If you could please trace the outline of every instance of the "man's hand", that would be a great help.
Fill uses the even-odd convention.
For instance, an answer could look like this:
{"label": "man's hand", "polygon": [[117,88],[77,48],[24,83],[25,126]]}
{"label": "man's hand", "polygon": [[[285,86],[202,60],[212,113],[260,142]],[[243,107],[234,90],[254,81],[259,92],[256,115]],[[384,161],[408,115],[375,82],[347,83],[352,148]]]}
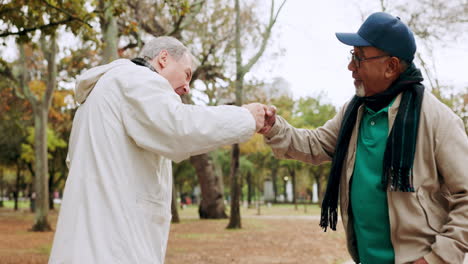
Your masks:
{"label": "man's hand", "polygon": [[265,111],[267,107],[266,106],[259,103],[252,103],[250,104],[249,104],[241,106],[247,109],[248,109],[254,118],[256,123],[256,133],[264,127],[266,114]]}
{"label": "man's hand", "polygon": [[428,263],[423,257],[419,259],[414,262],[413,264],[428,264]]}
{"label": "man's hand", "polygon": [[276,107],[272,105],[270,106],[264,106],[265,108],[265,118],[264,127],[257,133],[264,134],[268,134],[268,133],[276,122]]}

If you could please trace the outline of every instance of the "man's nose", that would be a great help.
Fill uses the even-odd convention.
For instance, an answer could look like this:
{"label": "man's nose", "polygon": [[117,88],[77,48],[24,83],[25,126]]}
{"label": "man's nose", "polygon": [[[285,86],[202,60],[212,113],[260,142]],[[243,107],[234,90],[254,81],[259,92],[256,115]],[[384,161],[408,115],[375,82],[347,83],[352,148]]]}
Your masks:
{"label": "man's nose", "polygon": [[183,91],[183,94],[188,94],[190,91],[190,87],[188,83],[186,84],[182,87]]}
{"label": "man's nose", "polygon": [[348,66],[348,70],[354,72],[352,71],[356,71],[356,66],[353,60],[351,59],[349,62]]}

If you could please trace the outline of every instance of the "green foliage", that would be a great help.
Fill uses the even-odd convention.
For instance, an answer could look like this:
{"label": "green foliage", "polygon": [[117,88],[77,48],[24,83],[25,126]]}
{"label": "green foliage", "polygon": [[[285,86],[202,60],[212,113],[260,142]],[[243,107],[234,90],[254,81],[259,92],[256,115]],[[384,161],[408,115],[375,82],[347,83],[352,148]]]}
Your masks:
{"label": "green foliage", "polygon": [[30,123],[27,117],[28,112],[25,106],[25,101],[13,95],[13,91],[10,86],[12,83],[6,78],[0,78],[0,157],[0,165],[5,165],[9,166],[16,163],[17,159],[19,159],[21,152],[21,143],[25,142],[26,133],[24,128],[26,124]]}
{"label": "green foliage", "polygon": [[230,184],[225,184],[229,182],[229,177],[231,162],[231,153],[230,149],[226,148],[221,148],[214,151],[210,152],[210,156],[214,163],[215,167],[219,168],[222,174],[224,184],[226,188]]}
{"label": "green foliage", "polygon": [[174,183],[178,188],[179,191],[183,193],[190,193],[192,192],[194,187],[198,184],[198,179],[197,179],[195,170],[192,165],[191,165],[189,160],[186,160],[179,163],[174,163],[173,161],[173,167]]}
{"label": "green foliage", "polygon": [[21,145],[25,138],[24,131],[22,126],[18,120],[0,120],[0,135],[2,135],[0,138],[0,164],[9,165],[14,164],[21,154]]}
{"label": "green foliage", "polygon": [[271,104],[275,105],[277,109],[277,114],[284,118],[285,119],[289,122],[293,121],[292,120],[294,104],[295,104],[294,100],[292,98],[285,96],[281,96],[283,97],[272,99]]}
{"label": "green foliage", "polygon": [[330,104],[323,104],[323,97],[324,96],[320,95],[316,97],[310,97],[300,98],[296,105],[294,113],[293,124],[298,127],[305,128],[313,129],[321,126],[325,124],[325,122],[333,118],[336,114],[336,110],[334,106]]}
{"label": "green foliage", "polygon": [[[27,132],[26,143],[21,144],[21,159],[27,162],[31,163],[34,161],[35,157],[33,148],[35,132],[34,127],[27,127]],[[47,136],[48,140],[47,143],[48,155],[48,159],[52,159],[52,155],[49,153],[56,151],[57,148],[63,148],[67,147],[67,143],[63,139],[59,138],[57,134],[52,129],[48,127],[47,130]]]}
{"label": "green foliage", "polygon": [[255,173],[256,166],[255,166],[253,162],[249,160],[246,156],[241,156],[239,161],[240,163],[239,169],[242,176],[246,176],[249,173]]}
{"label": "green foliage", "polygon": [[84,25],[89,28],[92,28],[88,23],[94,16],[94,14],[85,9],[86,0],[71,0],[65,1],[43,0],[16,0],[2,4],[2,8],[0,11],[0,19],[6,28],[0,32],[0,37],[13,35],[17,35],[19,42],[27,42],[31,40],[38,29],[44,34],[47,35],[53,34],[60,25],[64,25],[76,35]]}

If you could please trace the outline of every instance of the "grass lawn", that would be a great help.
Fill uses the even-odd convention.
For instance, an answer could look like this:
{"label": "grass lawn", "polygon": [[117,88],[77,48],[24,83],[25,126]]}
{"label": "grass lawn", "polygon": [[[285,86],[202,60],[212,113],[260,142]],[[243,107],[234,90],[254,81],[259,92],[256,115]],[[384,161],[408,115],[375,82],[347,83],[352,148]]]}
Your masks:
{"label": "grass lawn", "polygon": [[[294,205],[286,204],[276,204],[271,206],[265,205],[260,205],[260,215],[265,216],[301,216],[320,215],[320,210],[319,206],[315,204],[311,205],[312,204],[302,205],[298,205],[296,211]],[[178,210],[179,214],[182,218],[198,218],[198,205],[190,205]],[[253,203],[252,208],[247,208],[241,205],[241,216],[258,216],[258,210]],[[226,213],[229,214],[230,212],[230,206],[226,206]]]}
{"label": "grass lawn", "polygon": [[[318,207],[308,205],[306,215],[302,204],[296,212],[293,205],[276,205],[271,207],[265,206],[261,207],[261,216],[276,216],[272,218],[257,217],[257,208],[242,208],[242,222],[243,228],[239,230],[226,230],[228,219],[216,220],[198,220],[197,206],[190,206],[179,211],[182,221],[172,225],[166,257],[166,264],[178,264],[182,263],[201,264],[211,264],[239,263],[243,264],[282,263],[288,264],[299,263],[327,263],[338,264],[350,259],[345,246],[344,233],[340,224],[337,232],[322,232],[316,219],[306,219],[299,217],[319,213]],[[28,204],[16,212],[9,208],[0,208],[0,264],[18,264],[47,263],[53,237],[53,232],[36,233],[28,231],[34,220],[34,215],[30,213]],[[57,209],[49,214],[49,220],[54,229],[57,218]]]}
{"label": "grass lawn", "polygon": [[[19,200],[18,203],[19,210],[20,209],[28,209],[30,205],[29,201],[23,201]],[[3,201],[5,209],[6,208],[14,209],[14,200],[10,200],[6,201]]]}

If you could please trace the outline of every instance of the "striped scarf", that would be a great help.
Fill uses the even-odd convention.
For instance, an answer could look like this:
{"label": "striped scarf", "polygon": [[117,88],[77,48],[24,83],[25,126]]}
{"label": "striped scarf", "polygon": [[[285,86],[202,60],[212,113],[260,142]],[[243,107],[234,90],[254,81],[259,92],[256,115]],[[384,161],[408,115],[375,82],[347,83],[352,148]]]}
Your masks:
{"label": "striped scarf", "polygon": [[150,70],[156,72],[157,74],[157,71],[148,61],[143,58],[138,57],[131,60],[131,61],[137,65],[146,67],[150,69]]}
{"label": "striped scarf", "polygon": [[412,63],[388,89],[379,94],[368,97],[362,97],[354,96],[347,108],[340,129],[326,191],[322,204],[320,226],[326,231],[329,224],[332,230],[336,230],[337,218],[337,213],[340,179],[352,132],[357,119],[358,108],[363,104],[376,111],[388,105],[398,94],[403,93],[398,112],[395,121],[388,138],[384,155],[383,166],[382,187],[385,191],[389,186],[391,191],[414,192],[412,171],[415,152],[420,112],[424,91],[424,87],[421,83],[423,80],[420,70],[416,68]]}

